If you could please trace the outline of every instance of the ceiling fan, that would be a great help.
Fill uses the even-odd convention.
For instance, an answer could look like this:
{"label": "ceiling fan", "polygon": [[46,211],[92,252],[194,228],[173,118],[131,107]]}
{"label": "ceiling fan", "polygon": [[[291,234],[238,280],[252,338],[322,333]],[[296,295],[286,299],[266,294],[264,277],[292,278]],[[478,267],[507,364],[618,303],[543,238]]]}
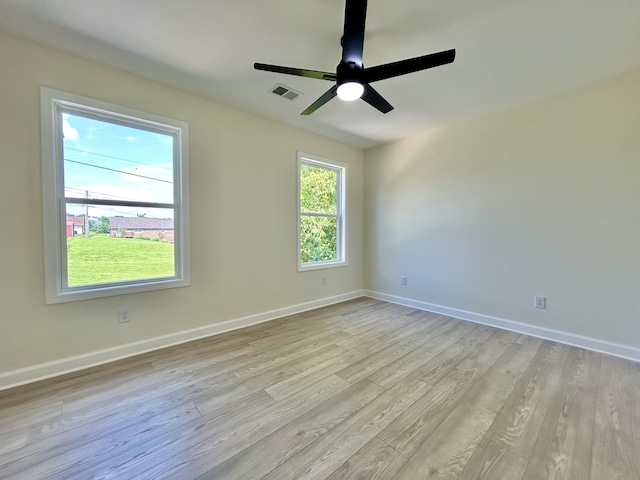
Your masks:
{"label": "ceiling fan", "polygon": [[309,115],[315,111],[337,95],[341,99],[351,101],[360,98],[381,112],[386,114],[394,108],[369,83],[426,69],[454,62],[455,54],[455,49],[440,52],[368,68],[364,68],[362,60],[367,0],[346,0],[344,27],[344,32],[341,40],[342,50],[342,59],[338,65],[335,73],[295,68],[259,63],[254,63],[254,69],[336,82],[333,86],[305,110],[300,115]]}

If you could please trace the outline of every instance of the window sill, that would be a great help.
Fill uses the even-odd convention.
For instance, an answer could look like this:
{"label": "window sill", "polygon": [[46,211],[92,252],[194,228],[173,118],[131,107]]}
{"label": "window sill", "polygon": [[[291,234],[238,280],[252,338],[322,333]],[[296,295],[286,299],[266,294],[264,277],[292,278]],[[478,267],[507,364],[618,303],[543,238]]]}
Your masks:
{"label": "window sill", "polygon": [[312,264],[308,264],[298,265],[298,272],[302,272],[307,271],[324,269],[349,266],[348,265],[347,261],[333,261],[329,262],[315,262]]}
{"label": "window sill", "polygon": [[137,283],[133,285],[107,285],[90,288],[80,288],[47,294],[46,303],[53,304],[84,300],[105,297],[128,294],[147,292],[166,289],[190,286],[190,281],[185,279],[161,279],[157,281],[150,281],[143,283]]}

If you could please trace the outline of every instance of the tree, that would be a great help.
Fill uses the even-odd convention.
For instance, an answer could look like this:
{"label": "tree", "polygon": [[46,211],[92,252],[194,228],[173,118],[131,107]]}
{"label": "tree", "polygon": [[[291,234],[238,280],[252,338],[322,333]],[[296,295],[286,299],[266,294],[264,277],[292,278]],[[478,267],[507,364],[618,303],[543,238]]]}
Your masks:
{"label": "tree", "polygon": [[300,169],[300,187],[301,223],[300,227],[301,259],[303,263],[319,261],[333,260],[337,258],[337,218],[331,217],[304,215],[308,213],[337,214],[337,171],[330,169],[317,167],[303,164]]}
{"label": "tree", "polygon": [[110,231],[110,226],[108,218],[106,216],[102,216],[97,220],[93,222],[90,228],[90,232],[91,231],[98,234],[108,234]]}

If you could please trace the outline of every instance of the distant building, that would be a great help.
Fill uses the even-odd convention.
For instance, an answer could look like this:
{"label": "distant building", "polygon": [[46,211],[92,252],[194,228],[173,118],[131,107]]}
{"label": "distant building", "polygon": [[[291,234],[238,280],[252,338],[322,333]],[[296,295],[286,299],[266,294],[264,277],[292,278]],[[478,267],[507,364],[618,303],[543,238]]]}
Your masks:
{"label": "distant building", "polygon": [[174,242],[174,224],[173,219],[162,219],[143,217],[109,217],[110,235],[114,237],[135,238],[144,237],[152,239],[157,239],[170,242]]}
{"label": "distant building", "polygon": [[85,217],[81,216],[67,215],[66,220],[66,233],[67,237],[71,237],[77,235],[83,235],[85,232]]}

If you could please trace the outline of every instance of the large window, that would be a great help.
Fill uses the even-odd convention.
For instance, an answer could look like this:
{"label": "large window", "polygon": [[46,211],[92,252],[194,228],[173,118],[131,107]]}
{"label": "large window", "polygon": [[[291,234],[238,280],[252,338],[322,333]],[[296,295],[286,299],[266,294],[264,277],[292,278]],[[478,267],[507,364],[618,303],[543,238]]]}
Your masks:
{"label": "large window", "polygon": [[298,152],[298,269],[303,270],[346,265],[345,238],[345,204],[346,166],[324,159],[304,154]]}
{"label": "large window", "polygon": [[52,303],[189,285],[188,149],[188,127],[186,123],[49,89],[41,88],[42,140],[46,283],[47,303]]}

